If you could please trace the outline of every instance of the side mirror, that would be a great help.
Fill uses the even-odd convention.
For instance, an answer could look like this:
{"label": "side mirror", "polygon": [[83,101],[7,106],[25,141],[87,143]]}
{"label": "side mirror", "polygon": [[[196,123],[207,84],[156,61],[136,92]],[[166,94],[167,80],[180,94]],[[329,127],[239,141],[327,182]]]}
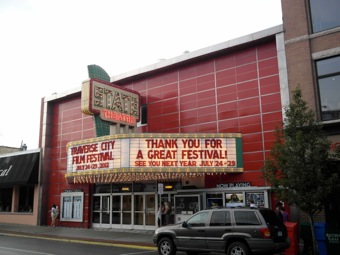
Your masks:
{"label": "side mirror", "polygon": [[185,220],[182,224],[182,227],[187,228],[187,222]]}

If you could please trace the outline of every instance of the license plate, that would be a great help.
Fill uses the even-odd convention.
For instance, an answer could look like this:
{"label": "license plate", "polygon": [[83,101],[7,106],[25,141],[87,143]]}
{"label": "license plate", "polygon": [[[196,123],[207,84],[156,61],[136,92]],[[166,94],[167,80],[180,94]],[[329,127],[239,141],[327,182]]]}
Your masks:
{"label": "license plate", "polygon": [[279,237],[282,237],[283,236],[282,231],[278,231],[278,233],[277,233]]}

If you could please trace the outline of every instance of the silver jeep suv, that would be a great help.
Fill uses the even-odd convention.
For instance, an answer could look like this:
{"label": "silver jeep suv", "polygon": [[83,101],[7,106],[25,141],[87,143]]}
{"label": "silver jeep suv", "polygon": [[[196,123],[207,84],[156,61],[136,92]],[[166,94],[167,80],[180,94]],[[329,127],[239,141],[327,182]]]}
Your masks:
{"label": "silver jeep suv", "polygon": [[281,219],[277,216],[273,210],[262,208],[217,208],[199,211],[187,220],[179,224],[161,227],[156,230],[153,236],[153,241],[157,246],[159,255],[175,255],[177,251],[184,251],[189,255],[212,252],[230,255],[269,254],[273,254],[281,252],[288,248],[290,244],[287,234],[287,230]]}

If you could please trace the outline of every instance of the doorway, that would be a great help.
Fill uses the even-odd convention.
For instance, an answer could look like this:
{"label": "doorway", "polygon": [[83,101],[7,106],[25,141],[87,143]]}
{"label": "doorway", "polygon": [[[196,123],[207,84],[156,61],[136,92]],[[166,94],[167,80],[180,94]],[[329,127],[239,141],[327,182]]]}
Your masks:
{"label": "doorway", "polygon": [[154,194],[136,193],[138,194],[134,194],[134,228],[139,229],[154,229],[156,225],[156,195]]}
{"label": "doorway", "polygon": [[105,228],[105,227],[109,227],[111,215],[110,209],[111,201],[111,196],[109,195],[94,195],[93,200],[93,207],[92,222],[94,227]]}
{"label": "doorway", "polygon": [[120,193],[118,194],[94,194],[93,199],[92,226],[98,228],[109,228],[132,229],[140,229],[151,230],[155,229],[156,223],[156,195],[153,193]]}

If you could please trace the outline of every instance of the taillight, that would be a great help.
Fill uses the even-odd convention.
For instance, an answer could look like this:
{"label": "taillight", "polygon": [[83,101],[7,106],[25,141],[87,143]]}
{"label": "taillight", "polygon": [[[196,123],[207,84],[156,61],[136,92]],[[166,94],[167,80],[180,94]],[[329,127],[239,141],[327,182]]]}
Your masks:
{"label": "taillight", "polygon": [[261,235],[262,237],[267,239],[271,238],[270,230],[267,228],[262,228],[261,230],[260,228]]}

